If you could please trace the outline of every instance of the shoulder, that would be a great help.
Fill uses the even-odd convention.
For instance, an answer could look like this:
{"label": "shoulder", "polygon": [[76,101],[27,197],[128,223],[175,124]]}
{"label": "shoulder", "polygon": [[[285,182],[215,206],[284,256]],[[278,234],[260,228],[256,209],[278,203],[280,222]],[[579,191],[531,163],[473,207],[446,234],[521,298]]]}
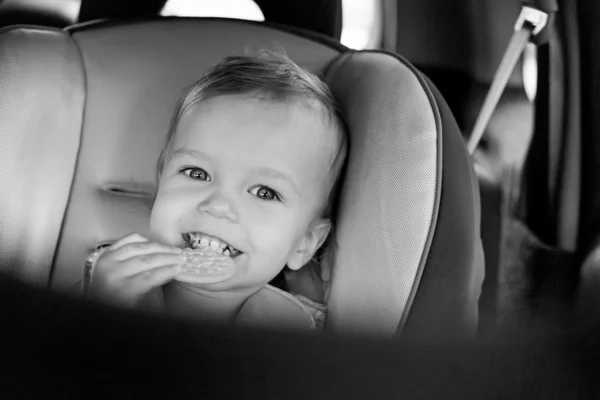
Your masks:
{"label": "shoulder", "polygon": [[240,325],[273,328],[287,330],[315,330],[320,329],[325,311],[325,307],[302,296],[296,296],[272,286],[267,285],[248,299],[244,304],[238,315],[237,321]]}

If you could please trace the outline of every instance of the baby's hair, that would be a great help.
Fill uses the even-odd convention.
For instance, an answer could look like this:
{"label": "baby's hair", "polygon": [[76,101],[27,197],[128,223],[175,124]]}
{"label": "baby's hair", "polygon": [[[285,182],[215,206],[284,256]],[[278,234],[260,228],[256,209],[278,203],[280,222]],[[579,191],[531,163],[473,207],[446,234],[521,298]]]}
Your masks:
{"label": "baby's hair", "polygon": [[[320,211],[321,217],[333,220],[334,206],[339,188],[339,183],[348,147],[348,136],[345,122],[341,115],[338,105],[327,85],[316,75],[303,69],[284,54],[268,51],[260,51],[256,55],[234,56],[227,57],[207,71],[205,75],[186,89],[176,106],[167,135],[166,142],[158,160],[157,169],[157,180],[159,180],[173,145],[177,127],[181,118],[189,109],[203,101],[223,95],[246,95],[263,100],[290,104],[298,101],[315,109],[333,129],[337,137],[337,147],[329,169],[329,188]],[[332,234],[325,246],[329,246],[334,239]],[[322,254],[324,249],[317,253],[317,259]]]}

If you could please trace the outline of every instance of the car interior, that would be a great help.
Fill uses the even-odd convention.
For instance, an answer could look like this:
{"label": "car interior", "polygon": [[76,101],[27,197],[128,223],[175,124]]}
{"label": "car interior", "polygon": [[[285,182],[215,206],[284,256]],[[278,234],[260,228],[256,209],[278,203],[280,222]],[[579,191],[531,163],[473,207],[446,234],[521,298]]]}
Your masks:
{"label": "car interior", "polygon": [[3,0],[0,9],[0,272],[36,289],[70,297],[80,285],[83,259],[91,252],[130,232],[146,232],[156,184],[154,166],[164,141],[173,107],[181,91],[223,57],[263,49],[282,50],[302,67],[323,77],[339,102],[350,132],[350,151],[339,202],[336,255],[324,331],[401,343],[405,341],[559,336],[600,322],[600,254],[597,248],[600,186],[595,150],[597,146],[598,56],[600,5],[588,0],[357,0],[255,1],[163,0]]}

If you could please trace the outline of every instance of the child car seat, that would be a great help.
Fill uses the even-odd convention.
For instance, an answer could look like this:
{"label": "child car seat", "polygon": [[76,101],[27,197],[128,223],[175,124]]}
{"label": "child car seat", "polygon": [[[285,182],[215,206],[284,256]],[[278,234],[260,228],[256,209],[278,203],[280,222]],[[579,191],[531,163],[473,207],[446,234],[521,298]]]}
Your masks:
{"label": "child car seat", "polygon": [[282,49],[301,66],[323,75],[341,104],[350,129],[350,151],[339,211],[338,244],[325,329],[390,337],[451,337],[473,335],[477,326],[477,306],[484,270],[479,231],[479,195],[473,169],[459,130],[444,100],[430,81],[399,55],[377,51],[352,51],[333,40],[313,33],[264,23],[212,18],[146,18],[131,20],[105,20],[76,25],[64,30],[13,25],[0,31],[0,268],[30,283],[61,291],[69,290],[81,277],[82,261],[93,248],[130,232],[145,233],[155,186],[155,163],[163,143],[172,111],[182,89],[227,55],[248,53],[261,48]]}

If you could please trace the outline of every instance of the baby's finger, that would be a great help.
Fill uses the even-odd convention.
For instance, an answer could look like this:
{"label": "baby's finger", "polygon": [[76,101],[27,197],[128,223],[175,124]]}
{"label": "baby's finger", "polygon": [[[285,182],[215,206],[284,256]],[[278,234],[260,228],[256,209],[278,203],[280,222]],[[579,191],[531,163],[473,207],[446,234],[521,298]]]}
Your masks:
{"label": "baby's finger", "polygon": [[169,282],[182,272],[182,266],[178,265],[161,266],[148,271],[142,272],[130,278],[130,287],[132,292],[139,293],[146,293],[152,289],[162,286]]}
{"label": "baby's finger", "polygon": [[113,243],[108,247],[107,251],[114,251],[119,249],[126,245],[133,243],[144,243],[149,241],[148,239],[137,233],[131,233],[120,238]]}
{"label": "baby's finger", "polygon": [[183,265],[188,260],[183,254],[165,253],[152,253],[150,254],[145,254],[133,257],[123,262],[115,273],[119,277],[126,277],[130,278],[138,274],[146,272],[169,265]]}
{"label": "baby's finger", "polygon": [[114,259],[120,261],[126,261],[135,257],[155,253],[159,253],[182,254],[182,249],[177,247],[155,242],[135,242],[124,245],[120,248],[114,251],[113,254]]}

